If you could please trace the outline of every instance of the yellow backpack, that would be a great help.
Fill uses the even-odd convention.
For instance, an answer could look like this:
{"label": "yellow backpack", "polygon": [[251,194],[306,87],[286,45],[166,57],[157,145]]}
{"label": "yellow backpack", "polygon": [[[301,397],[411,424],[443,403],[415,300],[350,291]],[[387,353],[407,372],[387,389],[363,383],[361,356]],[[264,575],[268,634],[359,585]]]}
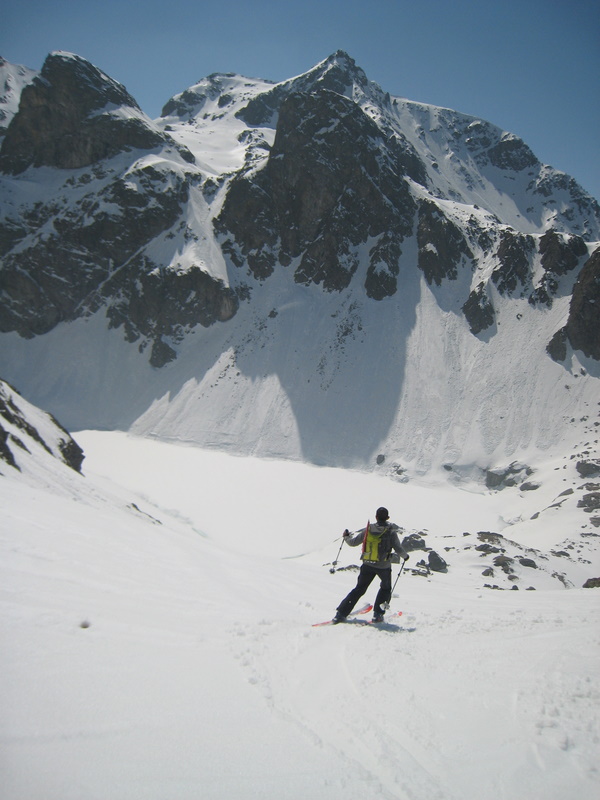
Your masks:
{"label": "yellow backpack", "polygon": [[361,558],[362,561],[371,562],[388,561],[392,550],[392,532],[389,524],[385,523],[382,531],[372,531],[369,521],[366,527]]}

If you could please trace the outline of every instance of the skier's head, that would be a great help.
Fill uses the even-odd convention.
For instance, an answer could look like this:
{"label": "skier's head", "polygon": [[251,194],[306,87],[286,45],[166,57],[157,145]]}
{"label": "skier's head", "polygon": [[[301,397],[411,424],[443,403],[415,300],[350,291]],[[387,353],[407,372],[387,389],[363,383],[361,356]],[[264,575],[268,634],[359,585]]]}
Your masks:
{"label": "skier's head", "polygon": [[376,520],[379,522],[386,522],[389,518],[389,513],[386,507],[379,507],[376,512]]}

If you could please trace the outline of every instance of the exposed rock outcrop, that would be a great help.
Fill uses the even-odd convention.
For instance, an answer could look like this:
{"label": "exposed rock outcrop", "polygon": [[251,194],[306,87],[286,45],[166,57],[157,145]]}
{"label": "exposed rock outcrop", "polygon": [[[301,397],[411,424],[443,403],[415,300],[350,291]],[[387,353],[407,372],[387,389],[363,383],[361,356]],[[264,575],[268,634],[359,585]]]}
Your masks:
{"label": "exposed rock outcrop", "polygon": [[476,288],[472,290],[467,300],[462,306],[462,310],[469,324],[471,332],[476,335],[489,328],[495,323],[495,313],[493,305],[488,296],[484,282],[480,282]]}
{"label": "exposed rock outcrop", "polygon": [[58,459],[76,472],[80,472],[84,456],[82,449],[62,426],[50,415],[35,408],[21,397],[17,391],[0,379],[0,459],[11,467],[20,471],[19,460],[26,452],[29,456],[36,447],[40,447],[45,453]]}
{"label": "exposed rock outcrop", "polygon": [[581,351],[587,356],[600,362],[600,248],[597,248],[583,267],[574,286],[570,304],[569,316],[566,326],[566,334],[573,348]]}
{"label": "exposed rock outcrop", "polygon": [[492,272],[492,280],[502,295],[515,295],[519,286],[523,289],[527,286],[530,279],[530,259],[535,250],[535,242],[533,237],[507,229],[501,232],[497,253],[498,265]]}
{"label": "exposed rock outcrop", "polygon": [[[84,59],[70,54],[57,52],[47,57],[40,75],[22,91],[19,111],[7,130],[0,153],[0,170],[15,175],[32,166],[45,166],[69,169],[84,167],[129,148],[149,149],[164,144],[165,136],[152,127],[136,102],[121,85]],[[123,105],[138,113],[124,117],[112,112]]]}
{"label": "exposed rock outcrop", "polygon": [[463,258],[472,259],[473,255],[463,232],[458,226],[445,216],[441,209],[433,201],[424,201],[419,208],[419,218],[417,230],[418,258],[418,266],[423,272],[427,281],[430,285],[434,283],[439,286],[444,279],[454,280],[458,274],[458,268]]}
{"label": "exposed rock outcrop", "polygon": [[372,239],[366,282],[367,294],[377,299],[395,293],[402,239],[412,232],[415,205],[407,185],[402,179],[411,169],[412,152],[399,139],[387,141],[378,126],[352,101],[327,89],[320,89],[312,94],[292,94],[280,107],[275,139],[266,167],[249,176],[241,176],[233,181],[222,210],[214,223],[224,250],[238,268],[246,264],[256,279],[263,280],[271,275],[277,262],[285,266],[298,259],[294,274],[296,282],[321,284],[327,291],[340,291],[347,287],[359,264],[358,247]]}

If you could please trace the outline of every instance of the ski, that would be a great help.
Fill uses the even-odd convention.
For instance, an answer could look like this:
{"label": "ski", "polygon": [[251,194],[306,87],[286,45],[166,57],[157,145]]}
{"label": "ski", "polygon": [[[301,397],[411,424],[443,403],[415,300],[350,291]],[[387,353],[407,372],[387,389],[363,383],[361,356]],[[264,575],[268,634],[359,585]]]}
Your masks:
{"label": "ski", "polygon": [[366,625],[380,626],[378,625],[384,626],[388,623],[402,616],[403,611],[399,611],[388,615],[387,617],[382,620],[378,622],[373,619],[369,620],[359,619],[355,619],[349,620],[352,624],[357,625],[368,626]]}
{"label": "ski", "polygon": [[366,624],[375,625],[384,624],[395,618],[402,616],[403,611],[399,611],[391,614],[382,620],[378,622],[374,620],[360,620],[361,624]]}
{"label": "ski", "polygon": [[[354,617],[361,614],[365,614],[370,612],[373,608],[373,604],[367,604],[356,611],[351,612],[350,617]],[[330,619],[322,622],[315,623],[311,626],[315,627],[328,625],[334,624],[334,620]]]}

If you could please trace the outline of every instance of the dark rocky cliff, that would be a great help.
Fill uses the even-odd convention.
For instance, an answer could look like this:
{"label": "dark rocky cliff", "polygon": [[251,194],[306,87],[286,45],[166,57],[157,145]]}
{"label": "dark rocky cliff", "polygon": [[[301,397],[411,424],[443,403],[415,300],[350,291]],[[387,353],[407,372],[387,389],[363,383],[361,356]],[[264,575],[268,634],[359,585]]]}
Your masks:
{"label": "dark rocky cliff", "polygon": [[251,176],[243,176],[233,181],[222,210],[215,223],[224,251],[239,268],[246,263],[256,278],[262,280],[269,276],[278,264],[286,266],[297,259],[294,274],[296,282],[321,284],[326,291],[341,291],[348,286],[359,265],[358,246],[372,239],[365,283],[367,295],[376,299],[395,293],[403,238],[411,234],[416,206],[403,177],[410,171],[420,173],[416,156],[396,140],[387,141],[377,126],[352,101],[327,89],[320,89],[315,94],[291,94],[281,105],[274,144],[265,167]]}
{"label": "dark rocky cliff", "polygon": [[[150,149],[164,143],[165,137],[145,123],[141,109],[125,88],[83,59],[69,54],[55,53],[46,58],[40,76],[23,89],[18,113],[8,129],[0,153],[0,170],[16,175],[31,166],[45,166],[70,169],[88,166],[127,149]],[[110,112],[122,105],[139,112],[139,117],[120,118]]]}

